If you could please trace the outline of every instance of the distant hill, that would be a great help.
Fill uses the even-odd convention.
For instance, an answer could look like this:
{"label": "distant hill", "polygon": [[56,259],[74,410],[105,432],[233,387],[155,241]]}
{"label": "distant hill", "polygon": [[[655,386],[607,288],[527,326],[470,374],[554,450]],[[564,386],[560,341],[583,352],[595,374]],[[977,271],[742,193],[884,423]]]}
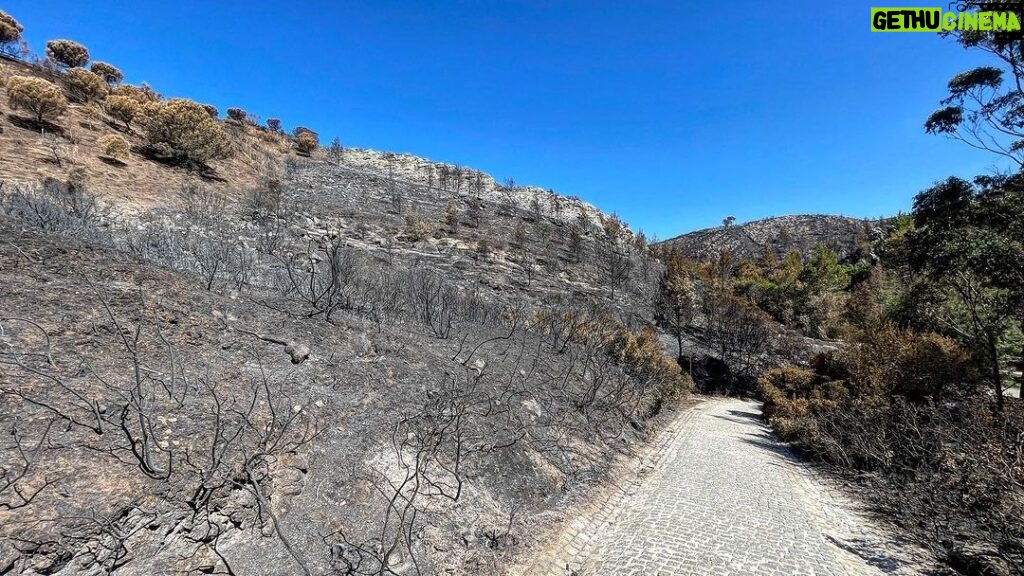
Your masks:
{"label": "distant hill", "polygon": [[663,241],[660,245],[680,250],[684,255],[697,259],[707,259],[716,257],[724,250],[728,250],[740,258],[757,258],[769,247],[779,258],[792,251],[798,252],[806,259],[819,243],[823,243],[844,259],[852,255],[861,241],[878,237],[882,220],[867,220],[831,215],[790,215],[753,221],[742,224],[704,229],[688,233]]}

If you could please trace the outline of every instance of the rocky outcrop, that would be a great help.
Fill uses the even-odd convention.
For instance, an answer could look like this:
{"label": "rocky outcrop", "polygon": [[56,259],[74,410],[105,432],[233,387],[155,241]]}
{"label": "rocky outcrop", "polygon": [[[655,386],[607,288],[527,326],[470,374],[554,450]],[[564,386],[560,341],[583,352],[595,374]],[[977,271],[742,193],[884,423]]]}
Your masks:
{"label": "rocky outcrop", "polygon": [[761,257],[767,247],[779,258],[795,250],[806,260],[818,244],[824,244],[844,259],[851,257],[862,242],[877,238],[881,233],[882,220],[865,220],[833,215],[790,215],[759,220],[737,225],[710,228],[692,232],[664,241],[660,245],[679,250],[686,256],[697,259],[717,258],[722,251],[727,250],[740,259]]}

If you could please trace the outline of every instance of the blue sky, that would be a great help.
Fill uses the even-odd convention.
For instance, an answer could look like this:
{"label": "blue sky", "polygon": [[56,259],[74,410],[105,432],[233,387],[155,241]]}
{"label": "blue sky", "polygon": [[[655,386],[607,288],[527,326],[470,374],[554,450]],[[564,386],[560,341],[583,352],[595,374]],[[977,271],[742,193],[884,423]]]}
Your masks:
{"label": "blue sky", "polygon": [[579,196],[661,238],[720,223],[727,214],[742,220],[792,213],[831,213],[873,217],[907,209],[915,192],[953,173],[967,177],[992,168],[995,159],[921,130],[924,119],[936,107],[950,76],[986,60],[932,34],[871,34],[868,2],[734,2],[728,10],[707,10],[708,2],[559,0],[537,1],[310,1],[289,3],[264,1],[91,2],[52,0],[4,2],[3,8],[21,21],[33,49],[40,53],[47,39],[67,37],[88,45],[94,58],[118,64],[131,82],[147,81],[166,96],[187,96],[220,107],[238,106],[263,118],[280,117],[286,126],[305,125],[318,131],[325,142],[337,134],[345,145],[405,152],[479,168],[494,175]]}

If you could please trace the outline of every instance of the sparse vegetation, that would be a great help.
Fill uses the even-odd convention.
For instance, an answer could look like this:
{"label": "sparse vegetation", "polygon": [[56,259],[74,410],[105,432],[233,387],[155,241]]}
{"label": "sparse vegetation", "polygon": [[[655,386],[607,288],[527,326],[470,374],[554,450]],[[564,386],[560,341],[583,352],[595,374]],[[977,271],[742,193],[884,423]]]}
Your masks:
{"label": "sparse vegetation", "polygon": [[432,228],[426,220],[414,213],[407,213],[405,216],[405,224],[404,235],[413,242],[423,241],[429,238],[432,233]]}

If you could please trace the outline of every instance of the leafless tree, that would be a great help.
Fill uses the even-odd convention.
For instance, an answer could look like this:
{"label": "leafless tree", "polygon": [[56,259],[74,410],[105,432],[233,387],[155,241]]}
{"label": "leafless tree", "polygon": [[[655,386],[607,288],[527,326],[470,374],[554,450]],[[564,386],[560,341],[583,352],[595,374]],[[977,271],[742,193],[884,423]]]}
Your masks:
{"label": "leafless tree", "polygon": [[327,321],[331,321],[331,316],[340,309],[350,309],[355,307],[356,285],[359,273],[359,264],[353,251],[345,247],[341,238],[336,235],[330,235],[318,240],[310,240],[306,251],[283,260],[286,280],[284,287],[286,293],[297,295],[309,306],[308,316],[312,317],[322,315]]}

